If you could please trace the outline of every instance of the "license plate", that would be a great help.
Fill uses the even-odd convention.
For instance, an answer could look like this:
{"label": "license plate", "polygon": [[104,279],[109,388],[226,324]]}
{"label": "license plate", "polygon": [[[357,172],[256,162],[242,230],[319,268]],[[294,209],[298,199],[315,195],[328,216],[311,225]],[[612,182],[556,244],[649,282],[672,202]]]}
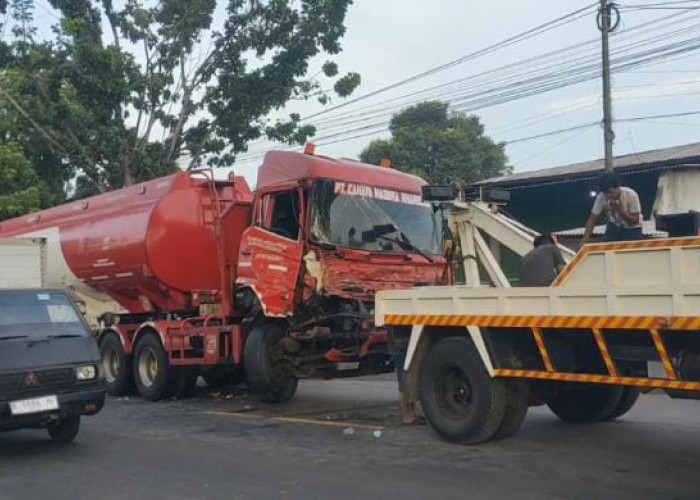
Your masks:
{"label": "license plate", "polygon": [[51,395],[51,396],[15,401],[10,402],[10,408],[12,415],[21,415],[37,413],[56,410],[60,408],[58,402],[56,395]]}

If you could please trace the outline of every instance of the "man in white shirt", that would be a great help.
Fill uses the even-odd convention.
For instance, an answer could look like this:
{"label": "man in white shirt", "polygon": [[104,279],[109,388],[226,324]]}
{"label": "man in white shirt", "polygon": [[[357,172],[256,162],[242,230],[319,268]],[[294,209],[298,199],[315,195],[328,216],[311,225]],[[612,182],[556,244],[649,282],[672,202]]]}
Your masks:
{"label": "man in white shirt", "polygon": [[612,172],[606,172],[599,180],[599,193],[596,197],[586,227],[583,238],[583,244],[587,243],[604,211],[608,218],[605,236],[605,241],[625,241],[643,239],[642,226],[641,206],[638,194],[631,188],[621,186],[619,176]]}

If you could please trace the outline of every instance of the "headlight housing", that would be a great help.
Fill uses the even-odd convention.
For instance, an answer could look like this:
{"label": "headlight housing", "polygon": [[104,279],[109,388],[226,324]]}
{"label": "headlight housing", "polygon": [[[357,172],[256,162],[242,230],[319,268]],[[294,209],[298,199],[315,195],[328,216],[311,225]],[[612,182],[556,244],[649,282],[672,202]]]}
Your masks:
{"label": "headlight housing", "polygon": [[76,376],[77,380],[82,381],[94,380],[97,376],[97,368],[93,365],[84,365],[78,367],[76,371]]}

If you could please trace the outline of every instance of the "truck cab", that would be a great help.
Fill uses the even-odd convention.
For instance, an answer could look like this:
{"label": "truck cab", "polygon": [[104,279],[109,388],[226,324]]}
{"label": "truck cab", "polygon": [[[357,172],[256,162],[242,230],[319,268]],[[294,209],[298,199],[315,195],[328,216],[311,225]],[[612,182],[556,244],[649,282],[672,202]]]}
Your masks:
{"label": "truck cab", "polygon": [[[420,192],[424,182],[420,178],[391,169],[306,154],[270,152],[260,168],[251,224],[242,234],[238,261],[236,307],[255,321],[249,335],[256,335],[255,325],[274,325],[276,342],[284,346],[278,357],[283,370],[292,378],[312,376],[336,377],[388,371],[392,369],[386,346],[386,331],[373,325],[373,302],[376,291],[440,284],[444,282],[446,263],[442,256],[442,219],[430,205],[422,202]],[[256,372],[256,367],[247,367],[247,372]]]}

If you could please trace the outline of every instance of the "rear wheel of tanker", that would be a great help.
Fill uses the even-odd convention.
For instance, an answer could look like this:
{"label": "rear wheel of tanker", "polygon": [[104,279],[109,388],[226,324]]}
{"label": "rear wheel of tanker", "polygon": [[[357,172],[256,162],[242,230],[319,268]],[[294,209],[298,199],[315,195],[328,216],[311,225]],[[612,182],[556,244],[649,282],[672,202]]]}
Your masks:
{"label": "rear wheel of tanker", "polygon": [[112,396],[121,396],[133,392],[134,388],[134,383],[131,358],[126,356],[120,338],[115,333],[108,333],[102,337],[99,343],[102,360],[102,364],[103,372],[106,383],[107,393]]}
{"label": "rear wheel of tanker", "polygon": [[251,391],[263,402],[280,403],[291,399],[296,391],[298,379],[286,371],[282,357],[283,353],[280,341],[284,338],[285,331],[282,324],[274,322],[263,322],[253,327],[247,335],[244,351],[244,364],[246,380]]}
{"label": "rear wheel of tanker", "polygon": [[624,387],[622,396],[619,403],[615,408],[604,420],[614,420],[621,417],[631,410],[637,401],[640,395],[639,389],[635,387]]}
{"label": "rear wheel of tanker", "polygon": [[586,386],[562,391],[546,403],[554,414],[564,421],[574,423],[592,423],[606,419],[618,408],[623,396],[623,387],[597,385],[593,386]]}
{"label": "rear wheel of tanker", "polygon": [[529,407],[530,397],[529,383],[524,380],[512,379],[510,380],[504,380],[506,387],[506,405],[503,420],[494,435],[492,439],[497,440],[508,438],[518,431],[525,419]]}
{"label": "rear wheel of tanker", "polygon": [[139,339],[136,345],[133,363],[134,378],[138,393],[146,400],[155,401],[173,396],[178,388],[179,374],[177,369],[169,365],[167,353],[163,347],[159,337],[153,333],[148,333]]}
{"label": "rear wheel of tanker", "polygon": [[421,399],[423,410],[430,425],[439,435],[448,440],[470,444],[476,444],[492,438],[503,421],[506,408],[506,385],[504,380],[491,378],[470,339],[455,337],[442,340],[432,347],[422,364],[420,375]]}

